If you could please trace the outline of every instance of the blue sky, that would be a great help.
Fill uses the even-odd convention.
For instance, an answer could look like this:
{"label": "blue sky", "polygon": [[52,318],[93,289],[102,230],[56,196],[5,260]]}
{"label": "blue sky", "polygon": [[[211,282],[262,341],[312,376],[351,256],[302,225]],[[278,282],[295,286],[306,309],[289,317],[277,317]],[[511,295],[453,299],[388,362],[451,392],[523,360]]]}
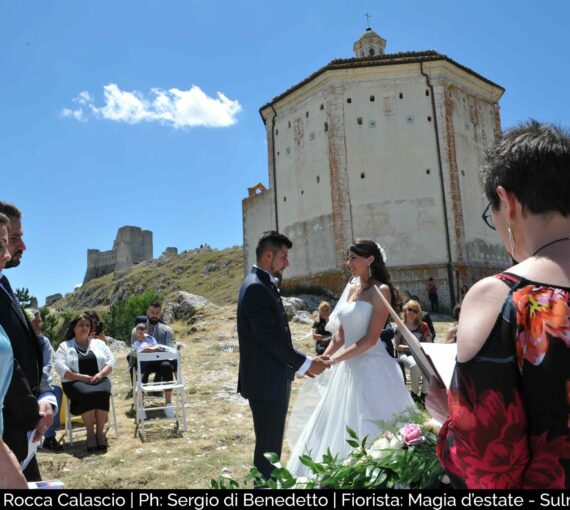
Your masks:
{"label": "blue sky", "polygon": [[29,247],[19,268],[7,272],[15,287],[26,287],[43,302],[47,294],[69,291],[84,278],[87,248],[110,249],[119,226],[136,225],[154,232],[154,256],[159,256],[167,245],[189,250],[205,242],[220,248],[242,243],[241,201],[250,185],[267,181],[267,152],[264,129],[258,108],[333,59],[352,57],[352,44],[366,28],[365,12],[371,13],[371,27],[387,40],[387,53],[434,49],[506,88],[501,104],[503,128],[529,117],[570,126],[568,34],[570,3],[565,0],[536,2],[526,0],[512,1],[401,0],[394,2],[351,0],[276,1],[258,0],[120,0],[0,0],[0,198],[15,203],[24,211],[25,239]]}

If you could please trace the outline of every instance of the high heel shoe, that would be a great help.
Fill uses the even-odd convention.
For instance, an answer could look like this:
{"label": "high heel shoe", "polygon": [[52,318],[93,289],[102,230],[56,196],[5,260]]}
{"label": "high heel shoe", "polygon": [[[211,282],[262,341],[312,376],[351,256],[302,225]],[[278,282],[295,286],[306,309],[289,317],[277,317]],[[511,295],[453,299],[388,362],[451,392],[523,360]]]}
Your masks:
{"label": "high heel shoe", "polygon": [[96,450],[99,451],[106,452],[108,448],[108,442],[106,441],[103,443],[99,443],[99,441],[97,441],[97,443]]}

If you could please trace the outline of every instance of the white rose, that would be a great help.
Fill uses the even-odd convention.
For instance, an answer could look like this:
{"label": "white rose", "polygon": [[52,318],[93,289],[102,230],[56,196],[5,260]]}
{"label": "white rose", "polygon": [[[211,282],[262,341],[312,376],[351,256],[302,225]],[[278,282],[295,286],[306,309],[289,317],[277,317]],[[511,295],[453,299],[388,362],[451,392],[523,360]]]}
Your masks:
{"label": "white rose", "polygon": [[390,448],[390,443],[389,439],[383,436],[374,442],[370,449],[371,451],[386,450],[384,449]]}
{"label": "white rose", "polygon": [[390,441],[389,443],[389,447],[392,449],[396,450],[402,448],[403,444],[403,441],[399,438],[394,436]]}
{"label": "white rose", "polygon": [[431,418],[424,423],[424,427],[426,430],[431,431],[435,434],[438,434],[442,426],[442,424],[438,421],[433,418]]}

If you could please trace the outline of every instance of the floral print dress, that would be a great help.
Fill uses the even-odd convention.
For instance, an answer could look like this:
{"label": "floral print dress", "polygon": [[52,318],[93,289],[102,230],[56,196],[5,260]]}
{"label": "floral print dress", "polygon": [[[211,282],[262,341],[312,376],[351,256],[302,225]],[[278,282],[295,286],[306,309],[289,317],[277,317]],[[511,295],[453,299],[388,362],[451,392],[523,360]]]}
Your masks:
{"label": "floral print dress", "polygon": [[476,357],[464,363],[457,363],[449,394],[450,417],[443,426],[438,441],[437,451],[439,459],[455,487],[474,489],[499,489],[518,488],[541,489],[569,489],[570,483],[570,288],[558,288],[528,280],[509,273],[495,275],[512,288],[488,339]]}

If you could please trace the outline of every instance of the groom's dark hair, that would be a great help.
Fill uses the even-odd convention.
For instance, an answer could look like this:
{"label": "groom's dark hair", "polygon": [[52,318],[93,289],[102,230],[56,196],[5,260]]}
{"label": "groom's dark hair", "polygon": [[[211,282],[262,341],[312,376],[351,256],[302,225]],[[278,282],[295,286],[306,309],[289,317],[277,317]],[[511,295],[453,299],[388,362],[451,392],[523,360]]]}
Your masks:
{"label": "groom's dark hair", "polygon": [[288,249],[292,248],[293,244],[289,238],[282,234],[276,231],[268,231],[264,232],[258,242],[256,249],[256,255],[257,261],[261,261],[262,255],[267,251],[277,252],[282,246],[286,246]]}

